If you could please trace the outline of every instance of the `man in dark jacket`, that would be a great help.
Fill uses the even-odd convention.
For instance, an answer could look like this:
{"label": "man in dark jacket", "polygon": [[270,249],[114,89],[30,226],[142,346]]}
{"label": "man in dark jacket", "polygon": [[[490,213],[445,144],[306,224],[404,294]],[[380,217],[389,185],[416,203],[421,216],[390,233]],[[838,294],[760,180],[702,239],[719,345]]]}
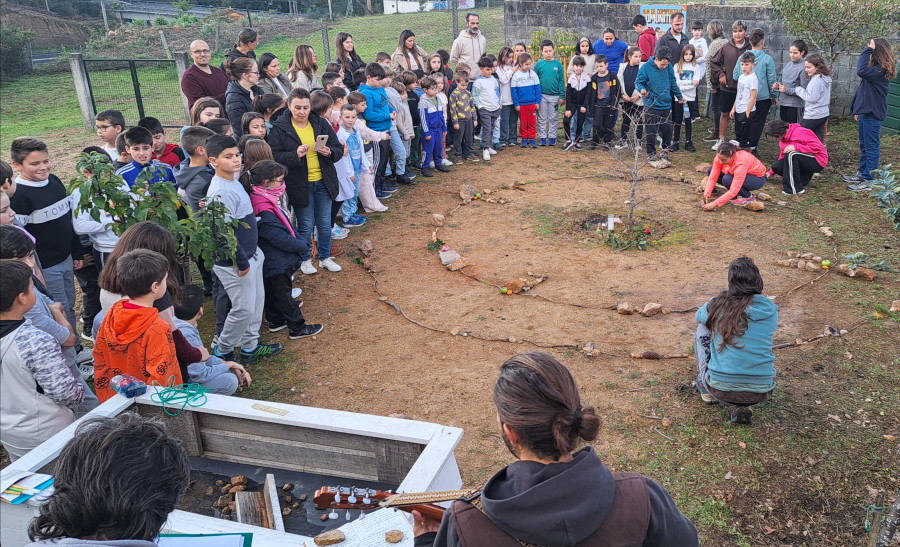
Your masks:
{"label": "man in dark jacket", "polygon": [[737,91],[737,82],[733,75],[734,69],[743,53],[750,49],[750,45],[746,37],[746,24],[739,20],[732,23],[732,39],[721,48],[708,62],[708,69],[710,73],[710,79],[719,82],[719,90],[716,95],[721,111],[719,123],[719,139],[711,149],[716,150],[725,141],[730,117],[730,112],[735,102]]}
{"label": "man in dark jacket", "polygon": [[688,45],[689,39],[687,35],[683,33],[684,21],[684,14],[680,12],[675,12],[670,15],[670,30],[666,31],[656,42],[655,51],[654,55],[659,55],[660,47],[668,47],[671,54],[672,63],[677,63],[681,56],[681,52],[684,46]]}

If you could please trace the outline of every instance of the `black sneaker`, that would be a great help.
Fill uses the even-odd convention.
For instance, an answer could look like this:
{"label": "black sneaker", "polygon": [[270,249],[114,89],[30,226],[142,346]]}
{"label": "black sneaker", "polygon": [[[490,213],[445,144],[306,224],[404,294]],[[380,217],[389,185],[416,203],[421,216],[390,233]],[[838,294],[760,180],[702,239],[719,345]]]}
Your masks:
{"label": "black sneaker", "polygon": [[693,143],[689,141],[685,143],[685,150],[691,152],[695,152],[697,151],[696,147],[692,144]]}
{"label": "black sneaker", "polygon": [[860,184],[860,183],[864,184],[868,182],[857,174],[853,175],[844,175],[842,178],[843,182],[851,184]]}
{"label": "black sneaker", "polygon": [[437,164],[435,168],[438,171],[442,172],[447,173],[451,172],[450,168],[441,164]]}
{"label": "black sneaker", "polygon": [[668,150],[672,152],[676,152],[679,151],[680,147],[678,142],[676,142],[669,146]]}
{"label": "black sneaker", "polygon": [[278,325],[268,324],[268,329],[270,333],[274,333],[282,330],[288,326],[285,324]]}
{"label": "black sneaker", "polygon": [[569,150],[573,145],[575,143],[571,140],[566,140],[564,144],[563,145],[562,150],[565,151]]}
{"label": "black sneaker", "polygon": [[255,349],[251,352],[248,352],[242,349],[240,351],[240,359],[242,364],[254,364],[262,358],[276,355],[283,350],[283,345],[279,343],[269,344],[265,344],[259,343]]}
{"label": "black sneaker", "polygon": [[414,183],[410,178],[405,175],[407,174],[402,174],[404,175],[398,175],[396,178],[396,182],[401,185],[410,185],[414,184]]}
{"label": "black sneaker", "polygon": [[320,333],[324,330],[324,326],[320,324],[304,324],[299,330],[291,330],[289,333],[289,338],[293,340],[304,338],[316,335]]}
{"label": "black sneaker", "polygon": [[735,407],[731,413],[731,423],[735,424],[739,424],[748,425],[752,424],[752,418],[753,412],[750,407]]}
{"label": "black sneaker", "polygon": [[434,175],[430,168],[425,167],[427,168],[422,168],[420,174],[424,177],[434,177]]}

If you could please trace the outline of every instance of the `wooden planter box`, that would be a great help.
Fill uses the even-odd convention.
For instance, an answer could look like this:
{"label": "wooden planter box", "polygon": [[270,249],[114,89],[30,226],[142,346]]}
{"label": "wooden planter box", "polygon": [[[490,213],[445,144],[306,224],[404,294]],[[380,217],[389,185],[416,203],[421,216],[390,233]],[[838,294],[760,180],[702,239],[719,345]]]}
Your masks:
{"label": "wooden planter box", "polygon": [[[164,420],[170,432],[181,439],[190,456],[295,471],[321,474],[342,478],[399,484],[398,492],[419,492],[458,489],[463,484],[453,452],[463,433],[461,429],[431,423],[209,394],[203,407],[188,407],[177,417],[167,416],[160,405],[151,401],[152,387],[146,394],[132,400],[116,395],[86,416],[113,416],[125,411],[136,411],[145,416],[157,416]],[[253,547],[313,545],[311,538],[182,511],[176,510],[171,513],[163,531],[171,533],[206,533],[253,532]],[[81,421],[74,423],[2,471],[3,476],[22,470],[52,473],[54,461]],[[0,543],[5,547],[17,547],[28,543],[27,528],[38,507],[27,502],[20,505],[0,504]]]}

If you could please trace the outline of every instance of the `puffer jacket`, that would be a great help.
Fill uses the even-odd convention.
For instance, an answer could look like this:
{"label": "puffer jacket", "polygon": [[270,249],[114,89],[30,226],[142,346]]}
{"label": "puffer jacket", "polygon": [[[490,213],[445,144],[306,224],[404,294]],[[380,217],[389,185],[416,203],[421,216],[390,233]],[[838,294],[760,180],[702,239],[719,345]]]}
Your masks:
{"label": "puffer jacket", "polygon": [[252,105],[251,90],[254,97],[266,93],[260,86],[253,86],[250,90],[244,89],[237,81],[232,80],[226,89],[226,96],[225,111],[234,133],[235,140],[238,140],[242,136],[241,119],[244,113],[253,111]]}

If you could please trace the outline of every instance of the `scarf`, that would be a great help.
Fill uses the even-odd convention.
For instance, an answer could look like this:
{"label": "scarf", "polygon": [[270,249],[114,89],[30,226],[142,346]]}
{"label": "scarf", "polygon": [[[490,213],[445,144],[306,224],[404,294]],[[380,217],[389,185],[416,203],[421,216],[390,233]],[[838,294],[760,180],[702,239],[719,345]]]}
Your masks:
{"label": "scarf", "polygon": [[[292,237],[297,237],[290,222],[284,212],[278,205],[278,201],[275,192],[271,193],[261,186],[254,186],[251,186],[252,193],[250,198],[254,214],[257,215],[264,211],[272,212],[288,230]],[[280,187],[283,194],[284,185]]]}

